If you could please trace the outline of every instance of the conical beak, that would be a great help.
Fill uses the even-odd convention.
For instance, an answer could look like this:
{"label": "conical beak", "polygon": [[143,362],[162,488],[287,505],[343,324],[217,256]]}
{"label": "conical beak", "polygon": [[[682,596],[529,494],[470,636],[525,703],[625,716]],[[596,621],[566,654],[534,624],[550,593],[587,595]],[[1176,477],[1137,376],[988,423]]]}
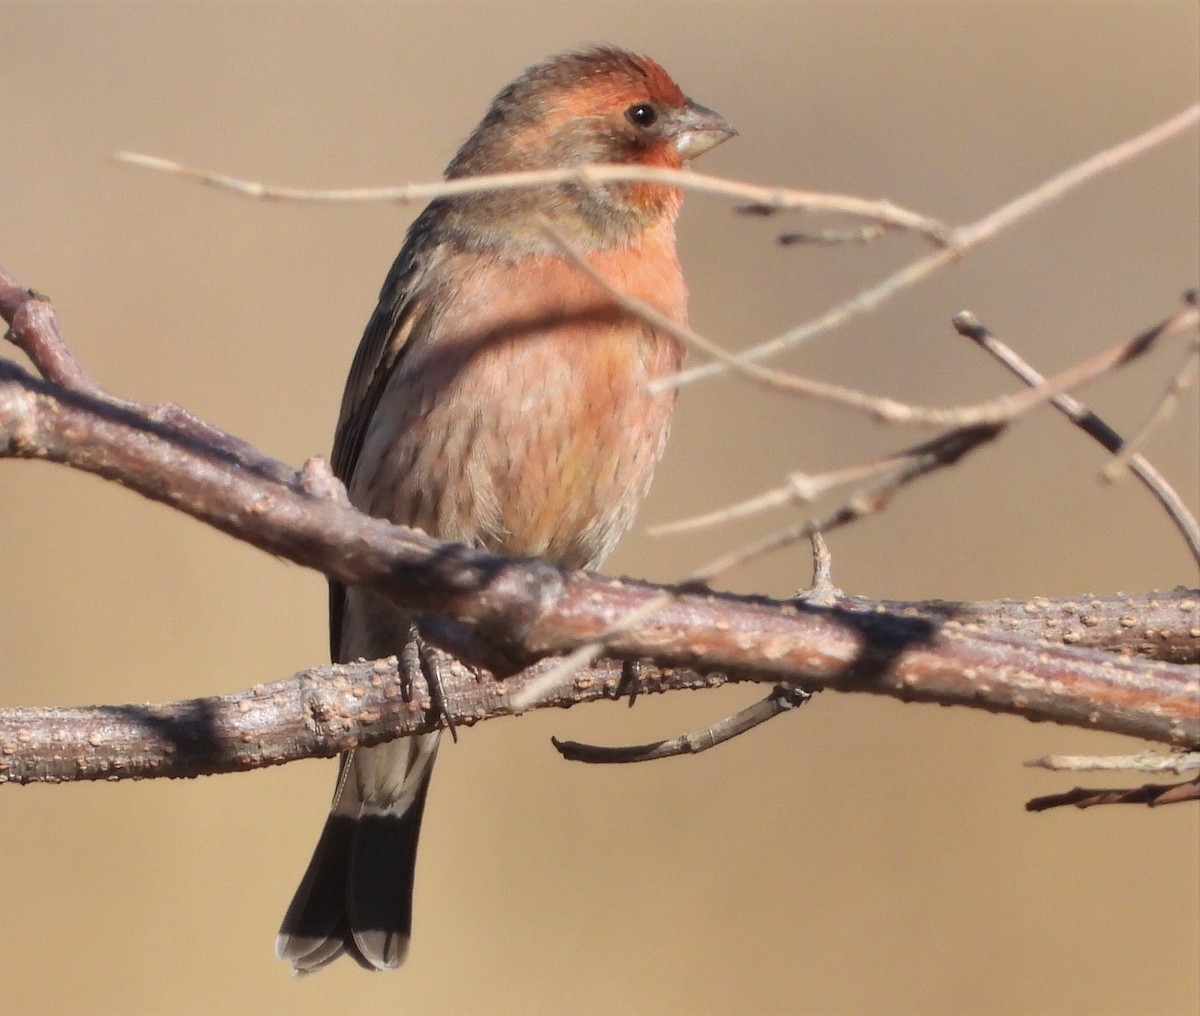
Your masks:
{"label": "conical beak", "polygon": [[719,114],[689,99],[684,109],[675,114],[674,145],[684,161],[697,157],[737,134],[736,130]]}

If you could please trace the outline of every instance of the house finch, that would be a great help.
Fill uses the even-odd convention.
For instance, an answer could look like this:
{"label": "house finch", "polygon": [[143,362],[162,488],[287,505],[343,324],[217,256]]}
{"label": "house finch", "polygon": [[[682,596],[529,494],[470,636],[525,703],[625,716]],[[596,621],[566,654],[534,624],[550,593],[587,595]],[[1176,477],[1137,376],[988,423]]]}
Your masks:
{"label": "house finch", "polygon": [[[608,282],[680,323],[686,322],[686,291],[676,255],[675,222],[682,196],[677,187],[639,182],[589,187],[574,184],[473,194],[434,200],[415,221],[385,282],[349,372],[331,460],[357,508],[442,538],[507,555],[539,555],[568,568],[597,567],[633,519],[664,446],[675,395],[649,393],[647,382],[677,370],[684,354],[680,343],[626,311],[561,252],[562,239]],[[346,951],[368,969],[400,966],[409,946],[415,850],[439,734],[433,733],[343,754],[331,815],[279,932],[277,954],[301,973],[315,971]],[[645,57],[608,46],[559,56],[532,67],[501,91],[447,168],[447,179],[602,162],[676,168],[735,133],[722,117],[688,99],[661,66]],[[406,654],[420,636],[405,613],[367,591],[331,583],[331,645],[335,662]]]}

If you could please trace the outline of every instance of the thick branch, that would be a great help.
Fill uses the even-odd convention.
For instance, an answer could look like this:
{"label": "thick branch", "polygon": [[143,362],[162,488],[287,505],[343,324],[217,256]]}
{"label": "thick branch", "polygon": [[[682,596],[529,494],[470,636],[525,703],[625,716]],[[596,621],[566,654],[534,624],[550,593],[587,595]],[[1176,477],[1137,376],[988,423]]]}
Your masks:
{"label": "thick branch", "polygon": [[1025,600],[1002,600],[973,602],[925,601],[918,604],[885,600],[845,599],[840,602],[863,610],[878,609],[903,615],[918,610],[921,614],[952,621],[971,630],[1005,633],[1025,639],[1049,642],[1081,649],[1091,649],[1185,665],[1200,665],[1200,602],[1195,591],[1180,587],[1170,592],[1058,599],[1035,597]]}
{"label": "thick branch", "polygon": [[[893,613],[867,601],[832,608],[715,594],[679,594],[650,624],[621,636],[613,651],[658,660],[637,668],[640,693],[710,687],[738,680],[884,695],[904,700],[966,706],[1136,736],[1175,745],[1200,746],[1200,672],[1193,666],[1163,664],[982,633],[917,612],[919,604],[895,604]],[[235,694],[166,704],[0,710],[0,782],[55,782],[64,780],[173,777],[242,770],[339,752],[430,729],[428,688],[418,685],[406,702],[395,659],[310,670]],[[568,633],[593,626],[607,614],[618,617],[661,590],[648,584],[615,581],[580,573],[563,577],[562,594],[533,627],[535,640],[569,641]],[[522,711],[522,691],[555,662],[549,659],[501,681],[449,661],[443,669],[447,711],[460,726]],[[537,708],[560,707],[614,696],[623,676],[620,661],[609,658],[561,679],[539,693]],[[1169,612],[1190,601],[1192,627],[1200,596],[1172,593],[1161,596],[1159,609]]]}
{"label": "thick branch", "polygon": [[[407,697],[394,658],[305,670],[287,678],[227,695],[160,704],[0,710],[0,782],[20,783],[182,777],[246,770],[308,758],[332,756],[343,750],[433,729],[427,687],[415,687]],[[448,660],[443,671],[448,707],[459,724],[468,725],[496,716],[513,714],[510,698],[548,665],[537,665],[504,681],[479,678],[464,666]],[[565,705],[612,696],[621,675],[621,664],[612,662],[593,668],[587,677],[567,682],[544,705]],[[648,674],[647,691],[709,686],[723,682],[690,674]]]}

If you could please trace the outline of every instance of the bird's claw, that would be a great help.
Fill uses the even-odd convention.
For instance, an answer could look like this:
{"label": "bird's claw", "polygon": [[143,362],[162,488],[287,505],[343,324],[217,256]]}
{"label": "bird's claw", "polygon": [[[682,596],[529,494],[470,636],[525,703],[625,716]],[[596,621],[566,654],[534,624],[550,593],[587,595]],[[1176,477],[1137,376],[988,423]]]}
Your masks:
{"label": "bird's claw", "polygon": [[455,743],[457,743],[457,725],[448,706],[440,661],[436,649],[423,638],[417,626],[413,623],[410,627],[410,635],[399,658],[407,692],[405,699],[411,701],[411,690],[417,677],[423,678],[429,690],[431,705],[430,711],[445,725]]}

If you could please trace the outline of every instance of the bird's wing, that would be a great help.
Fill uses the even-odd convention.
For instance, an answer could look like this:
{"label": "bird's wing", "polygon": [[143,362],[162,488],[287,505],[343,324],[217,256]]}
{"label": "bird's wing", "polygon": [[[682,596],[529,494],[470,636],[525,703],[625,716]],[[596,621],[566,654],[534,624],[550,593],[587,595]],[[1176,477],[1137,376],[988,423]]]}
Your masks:
{"label": "bird's wing", "polygon": [[[436,223],[435,206],[431,206],[414,224],[382,287],[377,305],[367,325],[353,360],[344,391],[331,456],[331,466],[335,475],[349,486],[371,421],[383,392],[415,333],[429,324],[429,305],[421,296],[421,280],[428,268],[429,257],[418,257],[416,252],[429,249],[424,240]],[[340,642],[346,591],[341,583],[330,579],[330,636],[331,658],[340,663]]]}

